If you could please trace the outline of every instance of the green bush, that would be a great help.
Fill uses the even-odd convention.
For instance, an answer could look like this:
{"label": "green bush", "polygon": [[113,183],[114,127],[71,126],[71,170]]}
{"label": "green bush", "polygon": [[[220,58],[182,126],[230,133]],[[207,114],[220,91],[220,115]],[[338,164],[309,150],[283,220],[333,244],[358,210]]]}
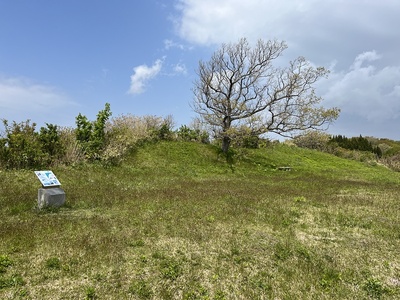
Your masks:
{"label": "green bush", "polygon": [[170,141],[175,139],[173,129],[172,131],[173,124],[173,120],[172,116],[168,116],[168,117],[161,119],[163,118],[155,118],[154,121],[159,121],[152,124],[154,125],[150,127],[151,135],[151,136],[154,141],[158,141],[162,140],[166,141]]}
{"label": "green bush", "polygon": [[202,131],[199,129],[192,129],[185,125],[183,125],[176,131],[177,137],[177,139],[181,141],[192,141],[204,143],[209,143],[209,136],[207,132],[206,131]]}
{"label": "green bush", "polygon": [[87,158],[91,160],[100,159],[101,153],[103,149],[105,142],[105,129],[107,121],[111,115],[110,104],[106,102],[104,110],[99,111],[97,115],[97,119],[92,122],[87,119],[87,117],[79,113],[76,119],[76,140],[80,143],[81,147]]}
{"label": "green bush", "polygon": [[5,129],[5,136],[1,138],[0,147],[0,155],[1,165],[6,168],[15,169],[28,168],[37,168],[46,164],[48,160],[48,155],[43,151],[38,132],[35,132],[36,124],[34,123],[30,123],[30,120],[18,123],[14,121],[10,126],[7,120],[3,120],[3,124]]}
{"label": "green bush", "polygon": [[63,145],[60,139],[60,133],[57,125],[50,124],[46,123],[46,127],[41,127],[39,134],[39,139],[43,152],[48,155],[48,164],[53,164],[61,160],[65,153],[65,145]]}
{"label": "green bush", "polygon": [[245,126],[243,124],[243,126],[232,128],[227,132],[231,139],[231,144],[233,147],[240,148],[250,148],[255,149],[259,147],[259,144],[260,138],[257,132],[254,132],[251,127]]}

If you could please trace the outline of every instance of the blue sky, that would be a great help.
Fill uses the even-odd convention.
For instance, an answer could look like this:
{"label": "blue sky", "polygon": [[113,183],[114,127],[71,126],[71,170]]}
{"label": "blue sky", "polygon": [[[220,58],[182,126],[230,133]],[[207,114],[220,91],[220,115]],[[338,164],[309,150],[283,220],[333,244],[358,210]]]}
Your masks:
{"label": "blue sky", "polygon": [[177,126],[190,123],[195,114],[190,107],[193,85],[199,60],[208,60],[222,42],[235,42],[243,36],[254,42],[259,38],[285,40],[289,47],[279,62],[284,64],[298,56],[304,56],[315,65],[330,68],[330,77],[317,85],[317,93],[322,96],[326,107],[338,106],[342,110],[340,118],[327,131],[336,134],[384,137],[400,140],[400,18],[400,2],[396,0],[369,1],[311,0],[218,0],[139,0],[135,1],[77,0],[60,1],[44,0],[0,0],[0,119],[22,121],[29,119],[41,126],[46,122],[64,126],[75,126],[75,118],[79,112],[93,119],[108,101],[114,116],[122,114],[167,116],[172,115]]}

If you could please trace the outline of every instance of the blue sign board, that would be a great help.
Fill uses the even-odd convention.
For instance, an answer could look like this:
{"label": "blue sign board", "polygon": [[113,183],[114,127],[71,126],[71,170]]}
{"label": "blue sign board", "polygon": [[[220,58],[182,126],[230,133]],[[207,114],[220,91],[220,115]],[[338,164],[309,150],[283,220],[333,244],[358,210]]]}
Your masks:
{"label": "blue sign board", "polygon": [[36,176],[37,176],[41,183],[43,187],[51,187],[60,186],[61,184],[52,171],[34,171]]}

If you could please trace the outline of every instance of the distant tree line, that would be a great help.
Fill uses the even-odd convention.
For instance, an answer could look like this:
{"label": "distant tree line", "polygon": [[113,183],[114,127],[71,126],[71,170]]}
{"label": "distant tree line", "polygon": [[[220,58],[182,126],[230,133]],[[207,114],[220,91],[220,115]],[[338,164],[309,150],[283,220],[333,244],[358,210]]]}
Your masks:
{"label": "distant tree line", "polygon": [[345,149],[351,150],[366,151],[371,152],[377,155],[379,158],[382,157],[382,151],[379,146],[373,146],[371,142],[366,138],[361,136],[357,137],[353,137],[349,138],[341,135],[335,135],[330,138],[329,143],[334,143],[338,146]]}

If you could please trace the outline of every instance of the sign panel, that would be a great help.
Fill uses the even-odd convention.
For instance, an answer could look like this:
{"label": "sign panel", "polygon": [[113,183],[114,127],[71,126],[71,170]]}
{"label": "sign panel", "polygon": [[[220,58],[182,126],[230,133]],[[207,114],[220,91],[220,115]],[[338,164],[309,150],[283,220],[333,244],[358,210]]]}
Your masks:
{"label": "sign panel", "polygon": [[56,177],[52,171],[48,171],[34,171],[36,176],[37,176],[41,183],[43,187],[51,187],[60,186],[61,184]]}

